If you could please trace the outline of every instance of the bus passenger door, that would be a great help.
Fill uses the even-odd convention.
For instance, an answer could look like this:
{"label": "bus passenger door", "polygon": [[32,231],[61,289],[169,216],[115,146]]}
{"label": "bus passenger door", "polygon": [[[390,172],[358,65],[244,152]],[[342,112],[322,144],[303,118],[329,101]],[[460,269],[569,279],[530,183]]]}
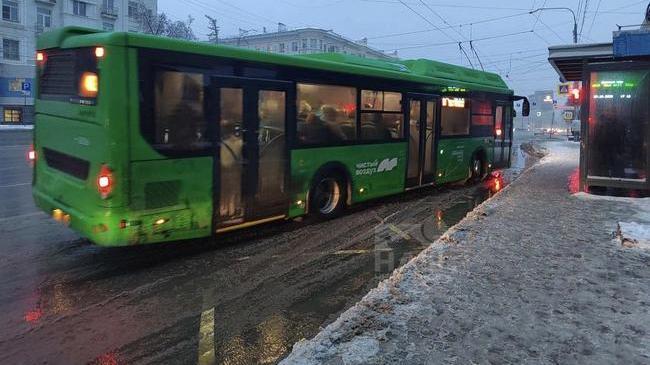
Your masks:
{"label": "bus passenger door", "polygon": [[504,154],[503,162],[506,167],[510,167],[511,163],[512,152],[513,138],[513,112],[512,105],[506,105],[505,108],[504,121],[505,121],[504,125],[503,138]]}
{"label": "bus passenger door", "polygon": [[498,168],[505,168],[509,166],[510,160],[512,141],[512,110],[510,106],[503,104],[496,106],[495,117],[494,135],[495,141],[493,151],[493,167]]}
{"label": "bus passenger door", "polygon": [[426,95],[417,95],[409,98],[409,146],[407,177],[406,188],[412,188],[431,184],[435,181],[436,162],[435,157],[436,145],[437,98]]}
{"label": "bus passenger door", "polygon": [[288,209],[286,174],[287,166],[286,121],[289,110],[287,101],[290,90],[287,83],[278,83],[265,81],[228,79],[212,79],[213,95],[218,99],[216,114],[218,123],[214,189],[215,201],[214,224],[218,232],[272,218],[282,218]]}

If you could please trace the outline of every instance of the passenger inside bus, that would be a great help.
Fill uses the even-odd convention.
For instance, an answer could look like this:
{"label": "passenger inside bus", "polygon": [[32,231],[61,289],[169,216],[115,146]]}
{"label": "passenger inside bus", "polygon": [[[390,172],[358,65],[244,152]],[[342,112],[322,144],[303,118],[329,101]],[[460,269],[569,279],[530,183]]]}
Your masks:
{"label": "passenger inside bus", "polygon": [[243,212],[241,203],[242,195],[241,188],[242,184],[243,164],[243,136],[242,132],[243,110],[243,95],[241,89],[237,89],[221,88],[220,141],[220,181],[221,185],[220,204],[220,215],[227,219],[239,219],[243,216]]}
{"label": "passenger inside bus", "polygon": [[298,136],[302,144],[311,144],[334,143],[354,139],[354,121],[342,116],[340,112],[332,105],[323,105],[318,112],[309,112],[304,120],[298,120]]}
{"label": "passenger inside bus", "polygon": [[196,150],[206,148],[210,146],[206,131],[206,124],[203,109],[203,81],[200,74],[185,73],[172,71],[164,71],[156,73],[156,90],[155,111],[156,125],[158,130],[156,143],[171,148],[186,150]]}
{"label": "passenger inside bus", "polygon": [[345,141],[352,141],[356,139],[356,89],[347,87],[324,85],[298,84],[298,112],[297,137],[301,145],[319,145],[338,144]]}

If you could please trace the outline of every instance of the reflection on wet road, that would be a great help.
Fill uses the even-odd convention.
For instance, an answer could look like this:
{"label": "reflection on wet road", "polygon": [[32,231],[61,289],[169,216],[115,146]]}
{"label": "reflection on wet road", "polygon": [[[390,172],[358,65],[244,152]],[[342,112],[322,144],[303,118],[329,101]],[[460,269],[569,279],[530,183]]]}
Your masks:
{"label": "reflection on wet road", "polygon": [[[288,353],[295,342],[313,336],[398,267],[416,255],[493,193],[496,184],[505,185],[510,177],[505,173],[479,185],[427,189],[356,207],[339,219],[325,222],[290,222],[265,226],[224,236],[216,241],[208,239],[120,249],[105,249],[93,246],[36,211],[31,202],[29,185],[1,189],[0,231],[3,253],[0,263],[0,363],[94,363],[99,364],[174,363],[225,364],[275,363]],[[30,172],[24,161],[25,147],[6,148],[0,145],[4,158],[0,163],[0,185],[29,183]],[[13,168],[12,176],[3,174]],[[522,154],[522,160],[520,170],[526,163]]]}

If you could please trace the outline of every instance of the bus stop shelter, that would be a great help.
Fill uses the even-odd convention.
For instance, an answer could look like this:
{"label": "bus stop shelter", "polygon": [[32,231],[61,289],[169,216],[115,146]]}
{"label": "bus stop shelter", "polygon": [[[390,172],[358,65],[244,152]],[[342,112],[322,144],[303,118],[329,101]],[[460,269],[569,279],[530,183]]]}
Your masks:
{"label": "bus stop shelter", "polygon": [[581,94],[581,132],[580,187],[581,191],[602,191],[606,193],[617,191],[643,191],[650,192],[650,185],[648,180],[650,164],[649,136],[650,106],[650,50],[644,51],[642,44],[650,44],[650,32],[640,30],[634,31],[614,32],[614,43],[608,43],[558,46],[549,48],[549,61],[558,73],[562,82],[581,81],[583,86]]}

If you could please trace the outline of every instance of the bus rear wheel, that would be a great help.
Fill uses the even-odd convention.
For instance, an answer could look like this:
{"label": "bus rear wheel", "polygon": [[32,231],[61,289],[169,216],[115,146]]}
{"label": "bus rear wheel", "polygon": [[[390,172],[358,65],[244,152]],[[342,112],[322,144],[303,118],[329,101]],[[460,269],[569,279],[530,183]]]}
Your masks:
{"label": "bus rear wheel", "polygon": [[483,159],[479,155],[475,155],[472,159],[470,170],[471,171],[470,178],[471,182],[477,182],[483,180],[485,177],[486,173]]}
{"label": "bus rear wheel", "polygon": [[315,179],[310,196],[310,213],[322,219],[329,219],[338,216],[345,209],[347,190],[344,179],[335,174],[321,174]]}

